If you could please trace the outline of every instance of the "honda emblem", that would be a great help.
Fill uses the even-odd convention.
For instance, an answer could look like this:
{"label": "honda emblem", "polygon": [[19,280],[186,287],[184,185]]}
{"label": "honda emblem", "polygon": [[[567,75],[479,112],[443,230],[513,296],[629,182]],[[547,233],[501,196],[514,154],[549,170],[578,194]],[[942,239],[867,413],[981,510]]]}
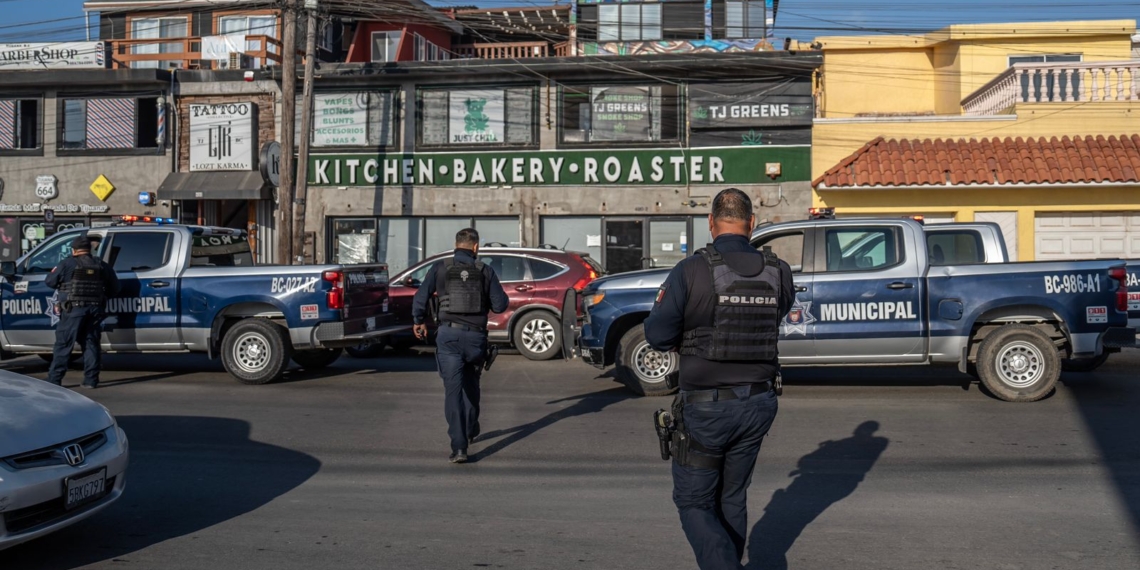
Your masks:
{"label": "honda emblem", "polygon": [[78,444],[69,444],[62,449],[63,454],[69,465],[74,466],[82,464],[85,459],[83,448]]}

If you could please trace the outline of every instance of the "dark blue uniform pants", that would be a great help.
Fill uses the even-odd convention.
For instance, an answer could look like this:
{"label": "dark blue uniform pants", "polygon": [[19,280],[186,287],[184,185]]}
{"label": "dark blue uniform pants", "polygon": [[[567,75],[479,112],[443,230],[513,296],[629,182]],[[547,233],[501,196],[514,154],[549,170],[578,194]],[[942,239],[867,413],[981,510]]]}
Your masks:
{"label": "dark blue uniform pants", "polygon": [[445,412],[452,451],[467,449],[469,437],[474,437],[479,431],[480,388],[479,383],[487,347],[487,333],[454,328],[444,325],[439,328],[436,338],[436,358],[445,389]]}
{"label": "dark blue uniform pants", "polygon": [[773,392],[748,396],[748,387],[735,389],[742,399],[686,403],[683,410],[684,420],[692,438],[711,451],[726,454],[722,470],[683,467],[674,462],[672,468],[674,484],[673,498],[679,512],[683,530],[695,553],[699,568],[706,570],[741,569],[747,533],[747,491],[763,438],[769,431],[777,412],[777,398]]}
{"label": "dark blue uniform pants", "polygon": [[84,369],[84,385],[94,386],[98,384],[101,365],[101,352],[100,341],[103,317],[102,306],[84,306],[62,311],[56,330],[56,339],[53,351],[53,359],[49,370],[48,381],[60,385],[66,372],[73,345],[78,342],[83,355]]}

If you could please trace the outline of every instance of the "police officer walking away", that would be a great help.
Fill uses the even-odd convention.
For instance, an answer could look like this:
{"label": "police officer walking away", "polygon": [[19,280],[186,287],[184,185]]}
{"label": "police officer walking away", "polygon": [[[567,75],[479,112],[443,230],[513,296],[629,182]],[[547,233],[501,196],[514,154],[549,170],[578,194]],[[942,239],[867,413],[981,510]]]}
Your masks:
{"label": "police officer walking away", "polygon": [[436,335],[436,359],[445,388],[445,413],[452,450],[449,460],[453,463],[466,463],[468,447],[480,433],[479,417],[480,405],[480,376],[488,355],[487,312],[503,313],[508,307],[509,300],[492,268],[477,260],[479,236],[474,228],[466,228],[456,234],[454,256],[436,263],[428,272],[414,297],[412,310],[415,336],[422,340],[427,338],[425,317],[430,296],[439,293],[439,329]]}
{"label": "police officer walking away", "polygon": [[47,381],[60,385],[66,372],[73,345],[78,343],[83,354],[85,388],[97,388],[101,366],[101,332],[104,308],[107,297],[118,293],[120,286],[118,279],[111,267],[101,260],[91,256],[92,242],[85,236],[80,236],[71,243],[72,257],[61,262],[45,280],[46,285],[59,291],[60,320],[57,326],[53,357]]}
{"label": "police officer walking away", "polygon": [[757,251],[748,241],[755,224],[751,200],[744,192],[731,187],[719,193],[713,201],[709,222],[714,242],[676,266],[662,286],[644,328],[648,343],[658,351],[680,350],[679,394],[673,404],[672,469],[674,484],[673,499],[679,511],[682,527],[702,570],[740,569],[744,553],[747,529],[747,491],[763,438],[768,432],[778,411],[775,387],[779,371],[777,344],[779,324],[794,302],[794,287],[790,267],[769,251]]}

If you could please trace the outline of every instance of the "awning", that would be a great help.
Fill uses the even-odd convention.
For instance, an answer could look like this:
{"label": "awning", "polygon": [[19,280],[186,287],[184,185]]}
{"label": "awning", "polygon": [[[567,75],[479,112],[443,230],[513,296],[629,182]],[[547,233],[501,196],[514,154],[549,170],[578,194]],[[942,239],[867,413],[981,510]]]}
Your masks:
{"label": "awning", "polygon": [[157,190],[157,198],[164,200],[248,200],[271,199],[271,192],[259,171],[240,171],[236,172],[179,172],[169,174]]}

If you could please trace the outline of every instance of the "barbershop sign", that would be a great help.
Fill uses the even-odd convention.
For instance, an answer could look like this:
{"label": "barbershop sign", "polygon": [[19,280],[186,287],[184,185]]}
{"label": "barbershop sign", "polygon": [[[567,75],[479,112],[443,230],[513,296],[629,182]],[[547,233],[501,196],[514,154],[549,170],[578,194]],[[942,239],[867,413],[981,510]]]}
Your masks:
{"label": "barbershop sign", "polygon": [[0,70],[54,69],[106,68],[108,59],[105,44],[98,42],[54,42],[44,43],[0,44]]}
{"label": "barbershop sign", "polygon": [[765,163],[782,163],[781,181],[810,180],[810,147],[769,147],[679,149],[517,152],[318,155],[310,157],[309,184],[315,186],[386,186],[401,185],[474,186],[615,185],[750,184],[772,182],[765,173]]}

